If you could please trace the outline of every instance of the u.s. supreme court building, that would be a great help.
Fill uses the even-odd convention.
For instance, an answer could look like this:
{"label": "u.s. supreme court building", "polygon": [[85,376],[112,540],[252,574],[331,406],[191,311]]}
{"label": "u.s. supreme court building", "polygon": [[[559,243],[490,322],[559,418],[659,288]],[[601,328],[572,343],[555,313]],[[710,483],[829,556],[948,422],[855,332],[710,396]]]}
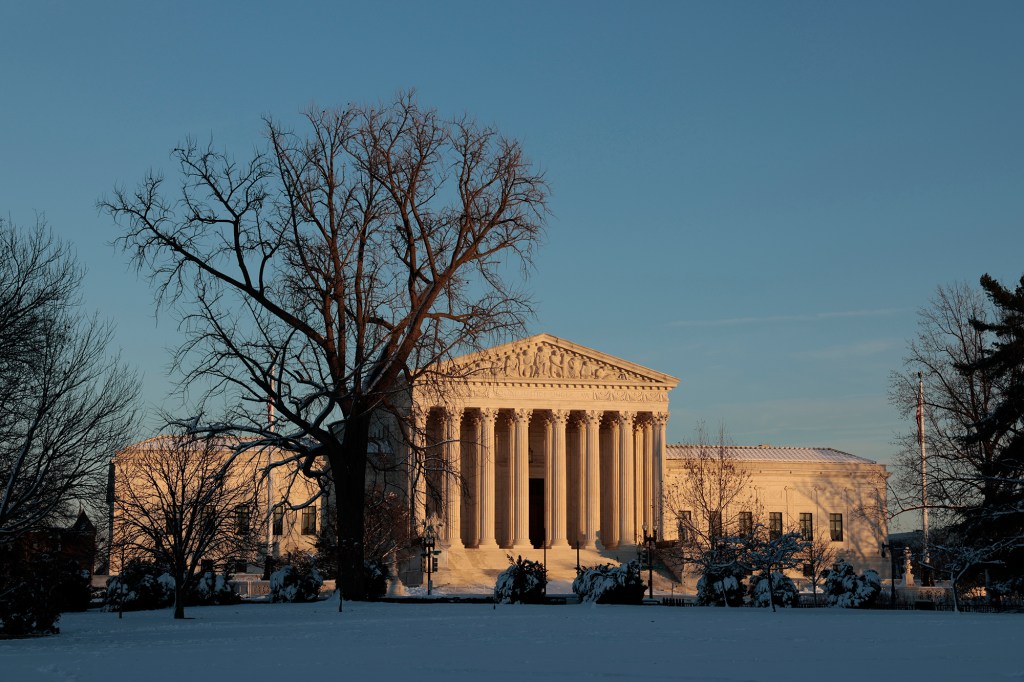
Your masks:
{"label": "u.s. supreme court building", "polygon": [[[677,538],[684,510],[671,508],[668,491],[686,475],[684,461],[694,455],[694,447],[666,443],[670,392],[679,382],[674,377],[545,333],[457,358],[459,378],[444,385],[414,385],[411,398],[421,447],[407,450],[443,466],[409,466],[405,485],[415,528],[430,527],[438,540],[436,586],[493,588],[495,576],[508,565],[507,555],[547,561],[550,580],[573,580],[578,553],[584,566],[634,558],[647,530],[663,542]],[[881,558],[879,548],[886,541],[884,465],[830,448],[758,446],[729,448],[730,459],[749,474],[751,494],[765,523],[825,536],[839,554],[859,570],[872,568],[888,578],[888,561]],[[404,585],[421,585],[420,560],[413,550],[398,568]]]}

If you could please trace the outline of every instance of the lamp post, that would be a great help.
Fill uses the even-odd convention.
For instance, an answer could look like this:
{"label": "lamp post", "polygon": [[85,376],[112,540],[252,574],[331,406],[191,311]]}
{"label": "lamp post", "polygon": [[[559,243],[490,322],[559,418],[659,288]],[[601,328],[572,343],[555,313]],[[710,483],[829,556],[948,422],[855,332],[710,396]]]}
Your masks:
{"label": "lamp post", "polygon": [[580,571],[580,553],[581,537],[578,536],[576,546],[576,574],[579,575]]}
{"label": "lamp post", "polygon": [[421,556],[424,558],[426,565],[428,596],[432,595],[432,583],[433,561],[435,555],[440,553],[436,549],[436,536],[433,526],[429,525],[424,522],[424,533],[421,540],[422,548]]}
{"label": "lamp post", "polygon": [[647,563],[649,575],[649,597],[653,599],[653,551],[657,533],[657,527],[652,528],[650,534],[648,532],[648,527],[646,523],[643,524],[643,541],[647,549]]}
{"label": "lamp post", "polygon": [[880,549],[881,557],[884,558],[889,555],[891,567],[890,576],[890,601],[892,610],[896,608],[896,590],[895,586],[896,574],[896,549],[892,544],[880,543]]}

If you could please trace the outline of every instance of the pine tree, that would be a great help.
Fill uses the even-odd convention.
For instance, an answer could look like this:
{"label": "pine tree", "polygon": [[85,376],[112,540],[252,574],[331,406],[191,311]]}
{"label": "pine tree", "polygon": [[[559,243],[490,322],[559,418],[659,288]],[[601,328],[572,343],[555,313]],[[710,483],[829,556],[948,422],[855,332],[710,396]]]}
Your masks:
{"label": "pine tree", "polygon": [[967,438],[968,442],[997,441],[1002,443],[984,483],[984,494],[981,506],[965,519],[965,529],[982,541],[1003,541],[1012,536],[1020,537],[1020,545],[1024,546],[1024,421],[1024,276],[1015,290],[1008,289],[986,273],[981,279],[981,286],[996,308],[996,320],[989,322],[975,320],[971,323],[980,331],[991,333],[995,338],[982,357],[975,363],[962,367],[962,371],[982,370],[995,377],[1001,387],[1000,399],[990,413],[976,423]]}

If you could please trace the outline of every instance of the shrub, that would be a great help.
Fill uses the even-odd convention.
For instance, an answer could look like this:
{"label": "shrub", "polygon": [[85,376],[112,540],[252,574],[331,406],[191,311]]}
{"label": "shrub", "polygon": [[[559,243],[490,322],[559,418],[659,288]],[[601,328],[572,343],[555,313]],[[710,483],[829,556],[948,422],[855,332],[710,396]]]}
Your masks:
{"label": "shrub", "polygon": [[544,598],[547,580],[545,567],[539,562],[524,559],[520,556],[515,560],[509,555],[510,566],[498,576],[494,591],[494,597],[497,602],[505,604],[512,603],[542,603]]}
{"label": "shrub", "polygon": [[171,606],[174,602],[174,579],[154,562],[138,559],[132,559],[125,563],[118,575],[107,579],[107,603],[104,610],[113,611],[122,610],[126,611],[159,609]]}
{"label": "shrub", "polygon": [[37,557],[31,563],[17,558],[11,552],[4,552],[0,559],[0,637],[21,637],[60,633],[56,624],[60,617],[58,581],[58,566],[48,557]]}
{"label": "shrub", "polygon": [[[776,606],[787,607],[797,606],[799,598],[799,593],[793,581],[781,571],[774,571],[771,575],[771,580],[766,580],[759,573],[750,577],[748,591],[751,598],[750,605],[758,607],[770,607],[773,601]],[[773,584],[769,590],[769,583]]]}
{"label": "shrub", "polygon": [[270,578],[270,588],[271,602],[309,602],[317,600],[324,580],[321,573],[317,569],[314,562],[309,557],[293,557],[291,563],[274,572]]}
{"label": "shrub", "polygon": [[717,569],[706,571],[699,580],[697,586],[697,604],[704,606],[710,605],[719,606],[742,606],[744,599],[744,584],[745,572],[735,564]]}
{"label": "shrub", "polygon": [[91,575],[89,571],[82,569],[74,560],[66,560],[57,569],[55,577],[55,597],[59,611],[63,612],[74,611],[84,611],[89,608],[91,599]]}
{"label": "shrub", "polygon": [[826,602],[829,606],[845,608],[864,608],[871,605],[878,596],[881,590],[881,582],[877,572],[870,570],[865,571],[861,576],[857,576],[852,566],[841,559],[834,564],[833,568],[824,572],[824,590]]}
{"label": "shrub", "polygon": [[387,582],[390,576],[388,565],[382,560],[364,560],[364,577],[367,595],[369,599],[374,600],[385,596],[387,589]]}
{"label": "shrub", "polygon": [[239,603],[240,598],[231,588],[229,581],[231,577],[229,573],[217,574],[209,570],[197,577],[195,584],[189,594],[188,605],[226,605]]}
{"label": "shrub", "polygon": [[640,564],[636,560],[614,567],[610,564],[582,568],[572,585],[572,589],[581,602],[589,602],[607,604],[638,604],[642,602],[646,584],[642,581]]}

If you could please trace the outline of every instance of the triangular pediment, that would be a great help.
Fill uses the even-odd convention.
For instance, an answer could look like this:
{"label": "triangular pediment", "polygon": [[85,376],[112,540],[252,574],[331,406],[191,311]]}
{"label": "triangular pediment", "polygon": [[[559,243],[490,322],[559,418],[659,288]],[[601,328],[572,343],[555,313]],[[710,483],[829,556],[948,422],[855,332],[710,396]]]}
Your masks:
{"label": "triangular pediment", "polygon": [[465,378],[470,381],[497,382],[539,382],[543,383],[660,385],[672,389],[679,381],[674,377],[616,357],[546,334],[540,334],[459,357],[452,361],[466,371]]}

